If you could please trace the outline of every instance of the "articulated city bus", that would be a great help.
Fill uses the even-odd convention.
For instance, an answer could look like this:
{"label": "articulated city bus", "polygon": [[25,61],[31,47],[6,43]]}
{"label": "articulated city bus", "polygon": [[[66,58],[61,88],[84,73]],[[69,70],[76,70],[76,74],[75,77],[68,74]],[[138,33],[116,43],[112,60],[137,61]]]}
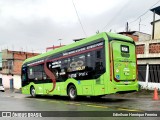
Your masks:
{"label": "articulated city bus", "polygon": [[98,96],[96,97],[103,96],[108,94],[117,93],[125,93],[129,92],[138,91],[137,70],[137,62],[136,58],[135,45],[134,41],[130,38],[119,34],[109,33],[100,33],[69,45],[64,46],[37,56],[30,58],[25,60],[22,66],[22,94],[30,94],[34,97],[37,95],[53,95],[68,96],[72,99],[76,99],[78,95],[79,96]]}

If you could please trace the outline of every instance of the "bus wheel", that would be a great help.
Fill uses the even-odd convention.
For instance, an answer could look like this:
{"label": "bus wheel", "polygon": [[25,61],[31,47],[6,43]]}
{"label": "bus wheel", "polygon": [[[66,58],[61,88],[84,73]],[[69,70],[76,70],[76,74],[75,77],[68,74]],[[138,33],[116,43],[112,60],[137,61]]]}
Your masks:
{"label": "bus wheel", "polygon": [[30,90],[30,93],[32,97],[36,97],[35,87],[34,89],[33,85]]}
{"label": "bus wheel", "polygon": [[68,96],[69,96],[71,100],[75,100],[77,97],[77,91],[75,86],[74,85],[70,85],[68,89]]}

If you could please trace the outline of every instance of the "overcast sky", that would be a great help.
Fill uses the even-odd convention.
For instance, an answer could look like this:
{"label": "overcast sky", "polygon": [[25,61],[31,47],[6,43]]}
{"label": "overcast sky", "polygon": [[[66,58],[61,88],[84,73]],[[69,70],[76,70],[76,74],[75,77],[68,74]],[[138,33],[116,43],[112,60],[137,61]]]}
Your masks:
{"label": "overcast sky", "polygon": [[[157,2],[157,4],[153,7],[160,6],[160,2],[158,3],[159,0],[0,0],[0,44],[1,50],[7,48],[11,50],[18,50],[38,52],[43,52],[47,49],[45,48],[54,45],[59,45],[60,43],[59,39],[62,39],[62,44],[68,44],[73,42],[73,39],[84,38],[95,34],[98,30],[101,32],[107,32],[111,30],[113,32],[120,32],[125,31],[125,26],[126,22],[129,22],[129,29],[135,31],[139,30],[139,21],[141,25],[140,31],[151,34],[152,27],[151,27],[150,23],[153,19],[153,13],[149,11],[143,16],[141,18],[141,23],[139,18],[136,22],[135,20],[141,15],[151,8]],[[78,15],[83,26],[84,31],[83,31],[79,21],[75,10],[74,5],[75,5]],[[159,16],[156,16],[156,19],[159,19]]]}

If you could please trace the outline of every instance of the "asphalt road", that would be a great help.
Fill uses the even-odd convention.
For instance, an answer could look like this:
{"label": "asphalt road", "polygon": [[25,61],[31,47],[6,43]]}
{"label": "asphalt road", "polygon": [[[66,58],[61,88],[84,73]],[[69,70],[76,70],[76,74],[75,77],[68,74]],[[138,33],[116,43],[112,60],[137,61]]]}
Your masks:
{"label": "asphalt road", "polygon": [[[54,119],[63,119],[68,120],[73,119],[75,120],[75,115],[79,115],[78,119],[76,116],[76,120],[79,119],[88,119],[86,120],[93,119],[99,119],[99,117],[95,117],[96,116],[97,115],[98,116],[102,115],[98,113],[103,113],[104,116],[101,117],[102,120],[107,118],[120,120],[124,118],[122,117],[116,117],[112,118],[108,117],[103,117],[105,116],[104,114],[111,111],[113,112],[114,111],[115,113],[120,111],[125,112],[133,112],[154,111],[160,111],[160,101],[154,101],[150,96],[146,97],[124,96],[114,95],[110,95],[106,96],[101,99],[81,98],[75,101],[71,101],[66,97],[56,96],[50,97],[52,96],[43,96],[35,98],[30,97],[30,95],[22,95],[21,93],[17,93],[13,91],[9,91],[4,92],[0,92],[0,107],[1,111],[51,111],[47,113],[49,114],[47,115],[52,116],[56,115],[59,117],[54,117]],[[94,117],[86,117],[84,111],[94,111],[89,113],[90,114],[94,116]],[[132,117],[126,119],[131,120],[137,120],[137,117]],[[58,113],[59,111],[63,111],[64,117],[63,115]],[[72,117],[66,116],[66,114],[69,114],[74,117]],[[51,117],[47,118],[44,119],[51,119]],[[40,119],[38,118],[33,118],[36,119]],[[74,112],[77,111],[79,112]],[[40,118],[43,119],[45,118]],[[153,118],[156,119],[158,118]]]}

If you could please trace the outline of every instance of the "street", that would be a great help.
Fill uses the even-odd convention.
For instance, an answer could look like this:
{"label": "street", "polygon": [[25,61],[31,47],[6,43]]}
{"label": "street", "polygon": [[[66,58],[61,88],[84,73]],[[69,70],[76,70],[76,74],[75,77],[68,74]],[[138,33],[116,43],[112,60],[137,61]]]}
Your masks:
{"label": "street", "polygon": [[[112,111],[123,111],[134,112],[153,111],[159,111],[160,109],[160,101],[156,101],[152,100],[151,95],[144,95],[136,97],[135,95],[131,97],[127,97],[127,95],[108,95],[102,98],[103,99],[99,99],[83,98],[79,98],[79,99],[75,101],[71,101],[67,98],[69,97],[55,96],[42,96],[35,98],[30,97],[30,95],[22,95],[21,93],[8,90],[9,91],[4,92],[0,92],[0,105],[1,111],[49,111],[53,112],[58,111],[85,111]],[[133,117],[129,118],[133,120]],[[84,115],[80,116],[83,117],[83,116]],[[80,118],[81,117],[77,118],[80,119]],[[91,117],[88,118],[91,119]],[[66,116],[61,116],[64,117]]]}

